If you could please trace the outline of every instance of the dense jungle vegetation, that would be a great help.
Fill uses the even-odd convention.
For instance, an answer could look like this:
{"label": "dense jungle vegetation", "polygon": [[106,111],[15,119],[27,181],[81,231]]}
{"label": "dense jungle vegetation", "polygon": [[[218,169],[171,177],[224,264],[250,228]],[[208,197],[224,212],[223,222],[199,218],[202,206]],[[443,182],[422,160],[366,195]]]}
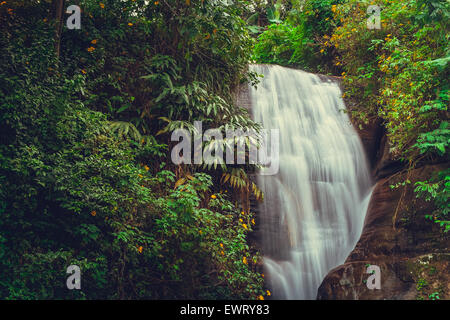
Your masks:
{"label": "dense jungle vegetation", "polygon": [[[191,0],[72,0],[0,1],[0,299],[263,299],[270,296],[260,265],[260,253],[248,237],[259,221],[249,207],[249,200],[263,201],[263,196],[250,177],[256,166],[173,165],[170,158],[170,132],[177,128],[186,128],[194,132],[193,121],[202,121],[204,128],[260,128],[250,118],[247,111],[235,104],[234,93],[237,85],[258,82],[258,75],[248,72],[248,63],[273,63],[343,77],[344,98],[358,101],[358,108],[351,110],[353,119],[362,124],[374,118],[381,119],[389,137],[393,157],[402,160],[409,170],[420,164],[448,161],[450,134],[448,119],[449,89],[449,3],[445,0],[366,1],[346,0],[246,0],[225,1]],[[416,184],[417,195],[435,203],[436,211],[429,213],[429,218],[448,230],[450,174],[446,169]],[[82,290],[66,290],[66,268],[72,264],[79,265],[82,271]],[[66,27],[66,8],[72,4],[81,6],[81,30],[71,30]],[[366,9],[371,3],[381,6],[381,29],[368,30]]]}

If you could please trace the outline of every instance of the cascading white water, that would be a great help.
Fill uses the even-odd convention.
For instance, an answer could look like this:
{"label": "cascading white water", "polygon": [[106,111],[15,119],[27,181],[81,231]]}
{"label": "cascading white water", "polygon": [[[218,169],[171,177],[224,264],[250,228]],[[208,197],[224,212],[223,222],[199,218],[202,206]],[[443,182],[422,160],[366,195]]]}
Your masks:
{"label": "cascading white water", "polygon": [[251,69],[264,76],[256,89],[251,88],[252,109],[254,120],[261,123],[265,129],[280,129],[280,169],[277,175],[258,177],[258,182],[266,197],[261,207],[262,221],[261,231],[265,271],[274,299],[315,299],[319,285],[328,272],[337,265],[342,264],[355,245],[360,236],[371,192],[371,182],[366,159],[360,139],[348,118],[338,85],[331,81],[323,81],[316,75],[301,71],[278,66],[260,65],[252,65]]}

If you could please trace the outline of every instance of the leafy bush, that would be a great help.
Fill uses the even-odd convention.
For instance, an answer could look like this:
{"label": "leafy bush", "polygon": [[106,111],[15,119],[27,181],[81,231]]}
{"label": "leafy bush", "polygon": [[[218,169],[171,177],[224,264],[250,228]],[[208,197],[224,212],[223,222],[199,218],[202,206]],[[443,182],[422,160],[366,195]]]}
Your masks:
{"label": "leafy bush", "polygon": [[437,177],[433,177],[432,181],[420,181],[415,184],[416,186],[415,192],[417,193],[417,197],[421,197],[428,201],[433,201],[436,207],[435,211],[426,215],[425,217],[438,224],[442,227],[444,227],[444,232],[448,232],[450,229],[450,222],[448,219],[448,215],[450,211],[450,204],[449,200],[450,196],[450,170],[447,169],[438,173]]}
{"label": "leafy bush", "polygon": [[278,64],[286,66],[291,66],[298,67],[304,70],[316,72],[329,73],[336,72],[336,68],[330,61],[334,52],[321,49],[319,40],[324,35],[330,33],[333,28],[338,24],[332,19],[333,15],[333,11],[337,4],[343,1],[321,0],[309,0],[302,2],[296,2],[292,1],[288,11],[283,14],[284,21],[278,21],[268,26],[266,30],[259,35],[255,43],[252,57],[255,62],[260,63]]}
{"label": "leafy bush", "polygon": [[[169,1],[163,3],[142,1],[80,1],[83,11],[82,30],[62,30],[59,56],[55,50],[55,23],[48,2],[10,2],[0,7],[0,185],[0,270],[0,297],[4,299],[173,299],[178,298],[253,299],[262,294],[263,280],[258,271],[259,253],[247,243],[247,235],[255,221],[250,212],[241,213],[239,202],[230,202],[233,197],[219,187],[220,172],[203,173],[198,167],[175,167],[168,163],[167,135],[157,133],[166,128],[168,122],[188,123],[198,118],[212,125],[255,126],[246,113],[232,103],[230,90],[240,81],[246,79],[245,66],[248,57],[250,40],[239,13],[240,7],[215,5],[211,2]],[[66,268],[72,264],[80,265],[82,291],[66,289]]]}
{"label": "leafy bush", "polygon": [[[448,83],[447,78],[448,70],[447,57],[449,53],[448,42],[448,20],[437,19],[424,6],[411,0],[402,2],[385,1],[377,4],[382,6],[381,30],[368,30],[366,26],[367,15],[365,6],[353,0],[336,7],[334,19],[340,21],[343,25],[336,28],[331,36],[326,35],[323,42],[323,47],[332,47],[338,50],[340,56],[336,62],[342,65],[346,71],[343,74],[346,86],[346,96],[362,99],[360,105],[365,106],[353,114],[361,119],[376,115],[384,120],[392,146],[392,152],[397,158],[415,159],[419,151],[430,150],[432,143],[442,155],[449,138],[444,121],[448,105]],[[448,5],[441,1],[434,1],[445,16],[448,12]]]}
{"label": "leafy bush", "polygon": [[306,37],[303,25],[293,26],[286,22],[279,24],[271,24],[266,31],[259,35],[253,51],[253,60],[258,63],[262,63],[277,64],[287,66],[309,66],[308,58],[310,57],[311,49],[307,46],[310,41]]}

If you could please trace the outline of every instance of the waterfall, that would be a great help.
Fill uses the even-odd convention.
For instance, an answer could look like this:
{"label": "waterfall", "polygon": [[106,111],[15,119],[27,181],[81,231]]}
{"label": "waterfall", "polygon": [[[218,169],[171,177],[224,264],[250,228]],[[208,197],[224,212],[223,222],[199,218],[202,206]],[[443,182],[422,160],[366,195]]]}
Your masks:
{"label": "waterfall", "polygon": [[316,75],[301,71],[273,65],[252,65],[251,70],[264,75],[258,86],[250,89],[253,117],[267,129],[279,129],[280,142],[279,149],[280,168],[278,174],[269,176],[258,175],[258,183],[265,195],[264,202],[260,205],[261,215],[261,234],[266,278],[274,299],[315,299],[322,280],[331,269],[343,263],[360,238],[371,191],[371,180],[362,144],[346,113],[339,86],[330,80],[322,80]]}

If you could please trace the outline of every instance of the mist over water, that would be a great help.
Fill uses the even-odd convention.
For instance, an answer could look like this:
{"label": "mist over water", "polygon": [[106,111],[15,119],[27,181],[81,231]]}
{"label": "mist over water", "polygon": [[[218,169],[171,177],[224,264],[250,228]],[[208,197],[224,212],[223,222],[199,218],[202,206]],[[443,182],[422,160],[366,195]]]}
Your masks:
{"label": "mist over water", "polygon": [[371,192],[371,179],[364,151],[359,137],[349,121],[341,95],[340,89],[336,83],[321,79],[316,75],[301,71],[273,65],[252,65],[251,69],[264,76],[256,89],[251,88],[252,111],[254,120],[262,123],[265,129],[280,129],[280,169],[277,175],[258,177],[258,182],[265,195],[264,202],[260,205],[262,224],[261,230],[266,278],[274,299],[316,299],[317,290],[328,271],[344,262],[360,237]]}

